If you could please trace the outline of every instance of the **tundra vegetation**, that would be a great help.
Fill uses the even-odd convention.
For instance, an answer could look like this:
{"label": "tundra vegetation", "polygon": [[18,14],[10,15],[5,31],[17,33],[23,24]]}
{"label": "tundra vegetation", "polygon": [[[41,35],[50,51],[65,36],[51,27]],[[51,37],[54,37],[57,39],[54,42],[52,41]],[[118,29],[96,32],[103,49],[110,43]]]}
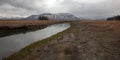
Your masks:
{"label": "tundra vegetation", "polygon": [[3,60],[119,60],[120,58],[120,33],[119,35],[120,29],[120,21],[73,21],[75,22],[70,22],[71,26],[72,27],[65,31],[48,38],[41,41],[36,42],[28,46],[17,52],[6,58],[3,58]]}

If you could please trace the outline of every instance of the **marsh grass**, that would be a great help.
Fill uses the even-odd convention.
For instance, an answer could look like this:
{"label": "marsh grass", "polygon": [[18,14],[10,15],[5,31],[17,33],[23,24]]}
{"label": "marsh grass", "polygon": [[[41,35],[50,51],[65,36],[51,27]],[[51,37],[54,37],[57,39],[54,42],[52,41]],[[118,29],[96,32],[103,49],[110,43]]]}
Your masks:
{"label": "marsh grass", "polygon": [[73,29],[71,28],[74,28],[74,24],[70,23],[71,27],[66,30],[63,31],[52,36],[48,38],[35,42],[23,48],[19,51],[14,53],[10,56],[9,57],[5,57],[1,60],[12,60],[17,58],[17,59],[21,58],[25,58],[24,57],[32,52],[33,49],[34,51],[34,48],[39,47],[41,47],[45,45],[49,42],[55,39],[60,36],[69,32]]}

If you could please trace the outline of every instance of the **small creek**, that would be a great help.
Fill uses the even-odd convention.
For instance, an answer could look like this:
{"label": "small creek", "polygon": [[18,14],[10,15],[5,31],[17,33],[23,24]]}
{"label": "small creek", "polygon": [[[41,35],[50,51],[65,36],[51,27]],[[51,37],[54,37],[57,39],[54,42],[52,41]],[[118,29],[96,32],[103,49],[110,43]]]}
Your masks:
{"label": "small creek", "polygon": [[1,37],[0,40],[0,60],[3,58],[1,57],[6,57],[12,54],[13,53],[18,51],[26,46],[27,46],[34,42],[47,38],[53,35],[63,31],[69,28],[70,26],[70,24],[68,23],[63,23],[61,24],[56,24],[52,25],[40,30],[30,32],[24,33],[26,34],[23,33],[9,36],[5,37]]}

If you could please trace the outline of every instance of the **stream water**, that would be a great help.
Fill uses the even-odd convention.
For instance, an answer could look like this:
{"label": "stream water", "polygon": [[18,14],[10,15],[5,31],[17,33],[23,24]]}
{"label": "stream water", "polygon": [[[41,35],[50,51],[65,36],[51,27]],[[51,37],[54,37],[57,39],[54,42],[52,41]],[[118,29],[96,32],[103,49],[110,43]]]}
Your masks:
{"label": "stream water", "polygon": [[0,60],[4,57],[6,57],[12,54],[13,53],[18,51],[26,46],[27,46],[34,42],[47,38],[53,35],[63,31],[69,28],[70,26],[70,24],[68,23],[64,23],[60,24],[56,24],[52,25],[40,30],[30,32],[24,33],[26,34],[23,33],[9,36],[5,37],[1,37],[0,40]]}

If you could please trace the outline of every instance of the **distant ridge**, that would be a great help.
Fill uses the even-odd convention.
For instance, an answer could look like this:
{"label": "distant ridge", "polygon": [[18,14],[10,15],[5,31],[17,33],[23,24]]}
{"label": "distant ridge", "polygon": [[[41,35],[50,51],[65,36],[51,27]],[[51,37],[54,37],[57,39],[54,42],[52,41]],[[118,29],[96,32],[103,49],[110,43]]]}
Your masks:
{"label": "distant ridge", "polygon": [[22,20],[39,20],[40,15],[41,16],[44,16],[48,18],[50,20],[79,20],[81,19],[71,14],[67,13],[60,13],[56,14],[48,13],[42,13],[44,14],[36,15],[32,15],[25,18]]}

